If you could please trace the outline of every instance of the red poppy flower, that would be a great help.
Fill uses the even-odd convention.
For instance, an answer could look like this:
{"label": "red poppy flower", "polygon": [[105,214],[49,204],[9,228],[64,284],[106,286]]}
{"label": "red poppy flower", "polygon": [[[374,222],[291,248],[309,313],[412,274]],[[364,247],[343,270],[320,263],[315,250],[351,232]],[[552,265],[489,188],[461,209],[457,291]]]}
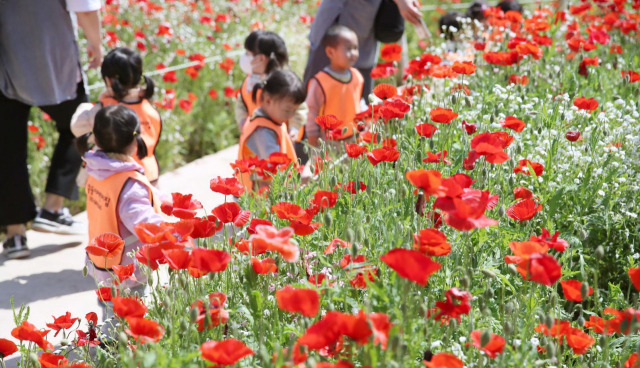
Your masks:
{"label": "red poppy flower", "polygon": [[173,215],[174,216],[181,219],[189,219],[194,218],[196,214],[196,210],[202,208],[202,204],[198,201],[192,198],[192,194],[185,195],[178,193],[172,193],[172,204],[168,203],[163,203],[161,207],[163,213],[169,216]]}
{"label": "red poppy flower", "polygon": [[575,99],[573,103],[574,106],[580,109],[588,111],[593,111],[598,108],[598,103],[595,99],[591,98],[586,98],[583,96]]}
{"label": "red poppy flower", "polygon": [[53,336],[56,337],[60,331],[60,330],[65,329],[69,329],[79,318],[71,318],[71,313],[66,311],[66,314],[57,318],[52,316],[54,318],[54,322],[50,324],[48,323],[45,325],[48,327],[57,332]]}
{"label": "red poppy flower", "polygon": [[18,351],[16,344],[9,340],[8,339],[0,338],[0,360],[1,360],[13,354]]}
{"label": "red poppy flower", "polygon": [[571,328],[565,336],[567,343],[572,349],[574,354],[580,355],[585,354],[594,343],[595,339],[589,335],[578,328]]}
{"label": "red poppy flower", "polygon": [[437,107],[430,111],[430,117],[433,122],[447,124],[457,117],[458,117],[458,114],[454,112],[450,109],[440,108],[442,107]]}
{"label": "red poppy flower", "polygon": [[464,363],[458,358],[453,354],[444,352],[446,353],[438,353],[433,356],[430,361],[424,361],[425,366],[429,368],[464,368]]}
{"label": "red poppy flower", "polygon": [[[202,300],[198,300],[191,305],[191,310],[196,309],[198,312],[198,317],[196,318],[197,330],[202,333],[205,329],[210,329],[222,324],[228,323],[229,316],[228,311],[222,308],[227,299],[225,294],[220,292],[215,292],[210,294],[209,295],[209,310],[205,309],[205,304]],[[204,325],[208,322],[208,325]]]}
{"label": "red poppy flower", "polygon": [[389,84],[383,83],[376,85],[373,91],[374,95],[379,98],[383,100],[389,99],[390,98],[395,97],[399,94],[395,86]]}
{"label": "red poppy flower", "polygon": [[277,267],[274,258],[265,258],[263,261],[255,257],[251,257],[252,266],[253,270],[258,274],[262,274],[277,273]]}
{"label": "red poppy flower", "polygon": [[315,118],[316,123],[323,129],[326,130],[333,130],[341,128],[344,124],[343,122],[338,119],[335,115],[320,115]]}
{"label": "red poppy flower", "polygon": [[421,230],[418,234],[414,234],[414,241],[413,248],[429,256],[443,256],[448,255],[451,251],[451,244],[447,240],[446,236],[441,232],[439,230],[430,228]]}
{"label": "red poppy flower", "polygon": [[[461,315],[469,314],[471,307],[469,302],[473,298],[470,292],[461,290],[456,287],[453,287],[446,292],[445,296],[446,300],[444,301],[436,301],[436,310],[439,312],[434,316],[434,320],[440,320],[441,324],[448,323],[451,318],[455,319],[460,323],[461,319]],[[430,311],[428,318],[432,314]]]}
{"label": "red poppy flower", "polygon": [[514,173],[521,173],[525,175],[530,175],[529,166],[533,169],[536,175],[537,176],[538,176],[542,175],[544,171],[544,167],[542,164],[530,161],[527,159],[521,159],[523,160],[519,160],[518,165],[513,170]]}
{"label": "red poppy flower", "polygon": [[359,157],[366,152],[367,152],[367,148],[359,145],[355,143],[348,143],[350,144],[345,144],[345,147],[347,155],[352,158],[357,158]]}
{"label": "red poppy flower", "polygon": [[372,326],[374,335],[374,345],[380,344],[382,349],[386,350],[387,346],[389,331],[393,325],[390,321],[388,315],[384,313],[370,313],[368,316]]}
{"label": "red poppy flower", "polygon": [[417,283],[422,286],[426,286],[428,280],[431,275],[441,268],[441,264],[432,260],[428,257],[417,251],[399,248],[391,250],[379,258],[402,277]]}
{"label": "red poppy flower", "polygon": [[463,120],[462,123],[462,125],[468,135],[475,134],[473,133],[477,132],[477,125],[472,123],[468,123],[467,121]]}
{"label": "red poppy flower", "polygon": [[396,161],[399,157],[399,151],[392,147],[382,147],[373,150],[366,155],[367,158],[374,167],[379,163],[384,161],[385,162],[392,162]]}
{"label": "red poppy flower", "polygon": [[210,272],[220,272],[225,270],[230,260],[230,255],[226,251],[214,249],[198,248],[193,248],[191,255],[191,262],[190,266],[201,271]]}
{"label": "red poppy flower", "polygon": [[217,364],[224,365],[233,365],[247,356],[254,355],[254,352],[241,341],[232,338],[221,341],[209,341],[202,344],[200,348],[202,358]]}
{"label": "red poppy flower", "polygon": [[[583,283],[577,280],[564,280],[560,281],[563,291],[565,298],[570,301],[581,302],[583,301],[581,290]],[[593,294],[593,290],[590,286],[587,295],[588,296]]]}
{"label": "red poppy flower", "polygon": [[166,262],[164,257],[163,250],[175,249],[182,249],[185,247],[179,244],[164,246],[166,245],[161,246],[157,244],[148,244],[141,247],[136,251],[135,256],[138,261],[143,264],[147,266],[153,270],[155,270],[160,266],[158,265]]}
{"label": "red poppy flower", "polygon": [[569,131],[565,134],[565,138],[570,141],[573,142],[577,141],[582,139],[581,134],[579,131]]}
{"label": "red poppy flower", "polygon": [[311,234],[317,230],[321,224],[316,222],[312,223],[307,223],[302,221],[292,220],[289,226],[293,229],[295,234],[299,236],[306,236]]}
{"label": "red poppy flower", "polygon": [[471,142],[471,146],[472,150],[469,154],[469,158],[474,162],[480,156],[484,156],[487,162],[494,164],[501,164],[510,158],[504,151],[512,142],[514,138],[505,132],[500,132],[490,133],[486,132],[474,136]]}
{"label": "red poppy flower", "polygon": [[193,229],[190,235],[193,238],[208,238],[213,236],[214,234],[222,229],[223,225],[215,216],[209,216],[207,217],[192,219]]}
{"label": "red poppy flower", "polygon": [[222,178],[218,176],[218,177],[210,180],[210,189],[215,192],[220,193],[224,195],[232,195],[237,197],[241,196],[244,192],[244,187],[235,177],[227,178]]}
{"label": "red poppy flower", "polygon": [[428,196],[433,195],[438,196],[443,194],[444,190],[441,185],[442,183],[442,174],[436,170],[432,170],[418,169],[419,170],[408,171],[405,176],[411,184],[423,190],[424,194]]}
{"label": "red poppy flower", "polygon": [[526,125],[527,124],[522,121],[512,116],[507,116],[501,126],[505,128],[511,129],[518,133],[522,132]]}
{"label": "red poppy flower", "polygon": [[250,235],[251,234],[255,234],[255,228],[259,225],[273,225],[271,221],[264,219],[255,218],[250,221],[248,228],[247,226],[247,230]]}
{"label": "red poppy flower", "polygon": [[304,217],[308,214],[299,206],[295,204],[287,202],[279,202],[271,207],[272,211],[275,213],[278,218],[286,220],[295,220]]}
{"label": "red poppy flower", "polygon": [[329,311],[326,315],[309,327],[305,332],[298,340],[297,344],[307,346],[308,349],[313,350],[319,350],[335,344],[341,335],[341,321],[343,314],[339,312]]}
{"label": "red poppy flower", "polygon": [[136,266],[132,263],[133,264],[125,265],[115,265],[113,266],[113,270],[117,277],[117,281],[116,284],[119,284],[132,277],[134,272],[134,267]]}
{"label": "red poppy flower", "polygon": [[630,70],[628,71],[621,71],[622,78],[623,78],[629,82],[630,83],[635,83],[640,81],[640,73]]}
{"label": "red poppy flower", "polygon": [[133,297],[112,297],[113,309],[115,314],[124,319],[131,317],[135,317],[140,318],[144,316],[148,308],[139,300]]}
{"label": "red poppy flower", "polygon": [[497,355],[502,353],[504,349],[505,345],[505,340],[502,336],[495,334],[491,333],[490,340],[485,345],[481,345],[481,339],[482,331],[478,330],[474,330],[470,335],[473,342],[473,346],[482,351],[490,358],[495,359]]}
{"label": "red poppy flower", "polygon": [[476,65],[471,61],[462,61],[464,62],[455,61],[451,67],[451,68],[454,72],[459,74],[470,75],[476,72]]}
{"label": "red poppy flower", "polygon": [[533,193],[528,189],[524,187],[517,187],[513,189],[514,197],[517,199],[529,199],[533,198]]}
{"label": "red poppy flower", "polygon": [[492,209],[497,201],[497,196],[491,196],[489,192],[469,188],[465,188],[460,195],[450,198],[441,197],[436,200],[435,207],[441,209],[446,212],[445,222],[456,229],[462,231],[468,231],[477,228],[481,228],[498,225],[498,221],[486,217],[484,214],[487,209]]}
{"label": "red poppy flower", "polygon": [[164,334],[164,328],[157,322],[149,319],[132,317],[127,319],[130,328],[125,328],[125,332],[135,340],[141,344],[159,341]]}
{"label": "red poppy flower", "polygon": [[508,208],[506,212],[507,216],[511,218],[520,222],[524,221],[529,220],[534,217],[536,213],[542,210],[542,204],[538,204],[534,199],[525,199],[517,202]]}
{"label": "red poppy flower", "polygon": [[191,254],[188,250],[182,249],[171,249],[167,250],[162,250],[163,255],[166,262],[172,270],[177,270],[186,269],[190,267],[191,261]]}
{"label": "red poppy flower", "polygon": [[[111,287],[102,287],[100,288],[95,290],[97,296],[100,301],[109,302],[113,299],[112,298]],[[116,296],[120,295],[118,290],[116,290],[116,291]]]}
{"label": "red poppy flower", "polygon": [[237,227],[241,227],[245,225],[248,221],[250,216],[250,211],[246,210],[242,210],[238,204],[234,202],[228,202],[214,208],[211,213],[216,216],[217,219],[223,223],[228,223],[232,222]]}
{"label": "red poppy flower", "polygon": [[502,66],[507,66],[515,64],[519,62],[522,57],[517,51],[513,50],[508,52],[487,52],[483,53],[483,58],[487,63]]}
{"label": "red poppy flower", "polygon": [[335,363],[321,362],[316,364],[314,368],[353,368],[353,365],[350,363],[345,361],[342,361]]}
{"label": "red poppy flower", "polygon": [[447,150],[444,150],[440,152],[433,153],[429,151],[427,153],[427,157],[422,160],[423,162],[428,163],[445,163],[449,165],[452,164],[450,160],[446,159],[447,154],[448,154]]}
{"label": "red poppy flower", "polygon": [[520,76],[513,74],[509,77],[509,84],[514,84],[527,85],[529,81],[529,78],[525,75]]}
{"label": "red poppy flower", "polygon": [[635,267],[637,268],[629,268],[628,270],[628,274],[632,283],[637,290],[640,290],[640,267]]}
{"label": "red poppy flower", "polygon": [[351,181],[346,184],[342,185],[342,187],[345,191],[350,193],[353,194],[357,194],[359,190],[361,192],[366,191],[367,185],[360,181],[358,183]]}
{"label": "red poppy flower", "polygon": [[386,44],[382,46],[380,52],[381,56],[380,56],[382,60],[389,62],[396,61],[400,61],[402,57],[402,47],[396,43]]}
{"label": "red poppy flower", "polygon": [[282,310],[294,313],[300,313],[307,317],[313,317],[317,315],[320,307],[320,298],[318,292],[312,289],[297,289],[288,285],[281,289],[276,291],[276,296],[278,307]]}
{"label": "red poppy flower", "polygon": [[627,360],[625,362],[623,368],[636,368],[640,367],[639,355],[636,351],[636,353],[631,354]]}
{"label": "red poppy flower", "polygon": [[391,119],[395,118],[400,119],[404,118],[406,114],[410,109],[410,105],[398,98],[384,100],[384,105],[380,107],[378,111],[379,115],[387,122]]}
{"label": "red poppy flower", "polygon": [[54,346],[44,338],[51,330],[47,330],[41,331],[36,329],[34,325],[26,321],[23,321],[22,324],[16,327],[11,331],[11,335],[15,338],[22,341],[23,340],[34,342],[37,345],[43,350],[53,350]]}
{"label": "red poppy flower", "polygon": [[423,123],[425,124],[420,124],[415,126],[416,131],[419,135],[424,137],[431,138],[436,131],[437,131],[437,127],[435,125],[428,123]]}
{"label": "red poppy flower", "polygon": [[329,191],[318,190],[318,191],[314,193],[314,199],[309,202],[317,206],[320,211],[322,211],[326,208],[331,208],[335,206],[337,202],[338,197],[338,193]]}
{"label": "red poppy flower", "polygon": [[51,368],[66,367],[68,362],[64,355],[59,355],[51,353],[46,352],[41,354],[38,360],[42,368]]}
{"label": "red poppy flower", "polygon": [[527,259],[522,260],[517,266],[526,270],[526,275],[525,280],[529,280],[548,286],[553,285],[560,278],[562,274],[560,266],[554,257],[548,254],[534,253]]}
{"label": "red poppy flower", "polygon": [[327,254],[331,254],[336,250],[338,246],[345,248],[347,247],[351,247],[351,243],[350,243],[338,238],[334,238],[325,249],[323,253],[326,255]]}
{"label": "red poppy flower", "polygon": [[285,260],[289,262],[295,262],[299,256],[299,249],[296,245],[291,243],[290,240],[295,231],[291,227],[286,227],[279,230],[272,226],[264,225],[258,225],[256,228],[256,233],[250,236],[249,240],[253,249],[264,249],[280,253]]}
{"label": "red poppy flower", "polygon": [[[119,235],[112,233],[103,233],[93,239],[85,249],[91,255],[105,258],[105,265],[108,261],[117,258],[119,259],[124,249],[124,241]],[[99,267],[104,267],[104,263],[103,265],[96,265]]]}

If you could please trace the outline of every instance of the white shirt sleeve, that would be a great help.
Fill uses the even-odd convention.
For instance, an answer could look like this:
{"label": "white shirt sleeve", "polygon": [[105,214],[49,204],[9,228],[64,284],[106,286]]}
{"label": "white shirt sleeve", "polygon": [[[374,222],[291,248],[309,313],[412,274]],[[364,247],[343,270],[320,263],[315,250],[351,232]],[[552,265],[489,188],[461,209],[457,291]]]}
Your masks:
{"label": "white shirt sleeve", "polygon": [[67,8],[68,12],[87,12],[96,11],[101,9],[102,5],[100,0],[66,0]]}

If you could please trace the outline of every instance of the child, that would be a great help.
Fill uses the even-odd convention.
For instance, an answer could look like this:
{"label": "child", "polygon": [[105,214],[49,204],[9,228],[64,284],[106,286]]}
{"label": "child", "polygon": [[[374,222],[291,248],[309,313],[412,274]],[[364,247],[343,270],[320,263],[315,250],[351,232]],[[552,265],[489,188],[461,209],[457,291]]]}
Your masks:
{"label": "child", "polygon": [[499,2],[495,7],[499,8],[505,13],[509,11],[514,11],[522,13],[523,12],[523,8],[521,4],[516,0],[506,0]]}
{"label": "child", "polygon": [[[285,123],[295,114],[300,104],[304,102],[306,96],[304,87],[298,76],[290,70],[275,70],[265,82],[256,84],[253,93],[254,100],[260,92],[260,106],[255,111],[252,117],[247,118],[242,130],[239,145],[238,160],[244,160],[254,157],[265,160],[274,152],[280,152],[286,154],[294,163],[298,160]],[[239,174],[239,179],[250,192],[255,187],[261,188],[268,185],[267,180],[255,183],[250,174]]]}
{"label": "child", "polygon": [[326,54],[331,64],[319,72],[309,81],[308,87],[307,104],[309,111],[305,128],[308,141],[311,146],[317,147],[319,138],[323,132],[315,120],[317,116],[326,115],[334,115],[344,123],[342,127],[343,133],[338,136],[338,140],[344,140],[353,136],[355,132],[354,118],[361,110],[361,103],[364,80],[359,71],[352,67],[357,60],[359,55],[357,35],[350,29],[341,25],[333,25],[327,31],[323,39]]}
{"label": "child", "polygon": [[[86,184],[87,202],[87,213],[89,225],[89,239],[93,239],[104,233],[115,233],[125,241],[124,247],[112,255],[100,257],[88,254],[93,270],[93,274],[97,282],[111,286],[113,282],[110,272],[114,265],[125,265],[133,263],[133,258],[128,255],[131,251],[135,251],[140,245],[133,228],[140,223],[149,223],[158,224],[164,221],[160,213],[160,199],[156,196],[148,179],[142,173],[143,169],[132,156],[137,152],[138,157],[144,158],[147,154],[146,145],[141,135],[141,125],[136,113],[131,109],[122,105],[112,105],[100,109],[95,115],[93,131],[82,136],[76,142],[78,149],[83,155],[89,176]],[[89,136],[95,137],[96,149],[89,151]],[[145,274],[135,271],[137,282],[144,283]],[[127,287],[140,286],[128,280]]]}
{"label": "child", "polygon": [[[475,54],[473,44],[469,41],[481,39],[481,25],[485,20],[484,12],[488,7],[484,1],[476,0],[469,6],[464,14],[456,11],[448,12],[440,18],[438,24],[440,33],[444,36],[446,43],[446,51],[444,57],[444,64],[450,64],[456,61],[473,61]],[[466,33],[467,37],[463,37],[463,33]]]}
{"label": "child", "polygon": [[[107,89],[99,97],[99,103],[94,106],[87,103],[80,105],[72,118],[71,129],[76,137],[82,136],[93,129],[95,115],[103,107],[118,104],[126,106],[135,111],[141,124],[141,137],[147,146],[148,156],[144,157],[134,154],[134,158],[144,169],[144,174],[154,186],[159,178],[159,165],[155,153],[155,148],[159,140],[162,128],[161,117],[150,101],[154,92],[154,83],[150,78],[142,74],[143,68],[142,59],[138,53],[128,48],[116,48],[108,53],[102,62],[101,73]],[[143,79],[145,83],[145,90],[138,86]]]}

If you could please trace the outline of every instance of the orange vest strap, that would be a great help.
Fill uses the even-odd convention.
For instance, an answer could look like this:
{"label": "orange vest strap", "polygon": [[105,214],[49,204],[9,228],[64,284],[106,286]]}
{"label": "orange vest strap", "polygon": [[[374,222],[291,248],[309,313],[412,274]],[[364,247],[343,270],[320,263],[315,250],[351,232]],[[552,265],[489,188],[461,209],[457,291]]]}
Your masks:
{"label": "orange vest strap", "polygon": [[253,88],[251,91],[247,91],[247,84],[250,76],[247,76],[242,83],[240,96],[244,104],[247,109],[248,117],[251,117],[257,108],[260,107],[260,102],[262,90],[258,90],[256,96],[256,102],[253,101]]}

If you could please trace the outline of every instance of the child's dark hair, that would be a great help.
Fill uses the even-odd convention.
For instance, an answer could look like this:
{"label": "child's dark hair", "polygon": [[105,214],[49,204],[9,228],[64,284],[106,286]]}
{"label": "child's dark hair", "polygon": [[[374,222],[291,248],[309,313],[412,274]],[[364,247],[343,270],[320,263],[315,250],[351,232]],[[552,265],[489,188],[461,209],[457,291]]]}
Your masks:
{"label": "child's dark hair", "polygon": [[112,50],[106,55],[102,63],[101,70],[102,79],[111,78],[111,87],[115,99],[121,101],[127,94],[129,90],[139,85],[143,78],[146,86],[144,98],[151,99],[153,95],[155,86],[153,80],[143,74],[143,62],[141,56],[135,51],[128,48],[120,47]]}
{"label": "child's dark hair", "polygon": [[270,74],[266,81],[255,85],[252,97],[253,101],[256,102],[257,91],[262,88],[263,92],[263,97],[265,93],[276,99],[290,98],[295,104],[300,104],[305,101],[306,95],[306,88],[298,76],[290,70],[280,69]]}
{"label": "child's dark hair", "polygon": [[322,43],[324,47],[330,47],[334,48],[338,46],[340,42],[342,36],[347,33],[351,33],[356,34],[353,30],[343,25],[336,24],[329,27],[322,39]]}
{"label": "child's dark hair", "polygon": [[521,4],[518,1],[514,0],[506,0],[499,2],[496,6],[506,13],[508,11],[516,11],[521,13],[523,12],[523,8]]}
{"label": "child's dark hair", "polygon": [[79,151],[83,154],[89,150],[88,140],[92,133],[95,138],[96,145],[103,151],[107,153],[115,153],[124,154],[134,140],[137,142],[137,155],[140,159],[148,155],[147,147],[141,136],[141,129],[139,120],[137,115],[134,111],[127,107],[122,105],[110,105],[99,110],[96,115],[94,124],[93,131],[82,136],[76,140],[76,145]]}
{"label": "child's dark hair", "polygon": [[[289,58],[288,55],[288,51],[284,40],[276,33],[268,31],[260,31],[260,33],[252,32],[245,41],[245,48],[253,53],[254,56],[261,55],[265,55],[269,60],[266,67],[265,74],[269,74],[275,70],[283,68],[288,65]],[[256,34],[254,41],[252,35]]]}
{"label": "child's dark hair", "polygon": [[249,51],[253,53],[256,49],[257,40],[264,31],[260,30],[256,30],[252,32],[246,38],[244,44],[244,48]]}
{"label": "child's dark hair", "polygon": [[[461,13],[456,11],[451,11],[453,12],[448,12],[440,18],[438,23],[439,29],[445,36],[445,39],[450,41],[454,40],[454,34],[461,30],[461,24],[458,19],[463,17]],[[455,33],[452,28],[456,29]]]}
{"label": "child's dark hair", "polygon": [[486,3],[482,0],[476,0],[466,9],[465,16],[473,20],[483,21],[485,19],[484,12],[487,7],[488,7]]}

